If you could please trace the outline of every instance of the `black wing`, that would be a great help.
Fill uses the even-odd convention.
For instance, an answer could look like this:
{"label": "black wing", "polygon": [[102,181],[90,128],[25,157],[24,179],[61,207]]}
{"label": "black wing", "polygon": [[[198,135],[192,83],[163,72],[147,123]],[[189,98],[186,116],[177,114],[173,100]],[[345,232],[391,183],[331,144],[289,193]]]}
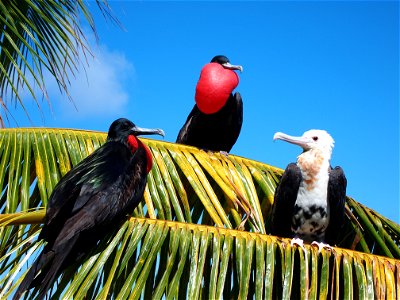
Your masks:
{"label": "black wing", "polygon": [[[195,104],[192,110],[188,116],[185,123],[181,129],[180,130],[176,140],[176,143],[184,144],[189,145],[193,145],[194,143],[192,140],[195,138],[196,134],[196,128],[199,126],[196,126],[197,120],[202,117],[201,116],[202,114],[196,104]],[[201,132],[197,133],[200,134]]]}
{"label": "black wing", "polygon": [[53,191],[51,195],[47,206],[45,222],[44,226],[39,237],[44,239],[50,243],[54,241],[67,220],[87,203],[88,200],[106,189],[119,184],[119,177],[125,173],[130,164],[130,160],[132,156],[128,147],[122,143],[109,141],[95,151],[83,160],[62,178]]}
{"label": "black wing", "polygon": [[238,139],[241,129],[243,121],[243,103],[242,98],[239,92],[238,92],[229,98],[228,103],[223,109],[228,109],[226,115],[228,115],[227,122],[228,128],[229,128],[226,132],[226,139],[225,146],[227,150],[223,150],[229,152]]}
{"label": "black wing", "polygon": [[298,166],[294,163],[290,163],[283,174],[279,183],[276,189],[274,197],[274,202],[272,211],[271,228],[271,234],[282,237],[292,238],[293,234],[291,228],[293,212],[294,206],[302,177],[301,172]]}
{"label": "black wing", "polygon": [[337,238],[344,223],[345,209],[346,190],[347,184],[347,180],[345,176],[344,172],[341,167],[336,167],[331,170],[329,175],[328,190],[328,201],[330,209],[330,221],[325,234],[325,242],[331,245],[335,245],[337,242]]}
{"label": "black wing", "polygon": [[14,299],[18,299],[25,290],[34,287],[39,287],[39,298],[44,298],[47,292],[62,271],[68,266],[80,260],[97,245],[98,240],[106,236],[109,230],[118,226],[128,212],[132,212],[142,198],[146,182],[146,170],[147,162],[145,150],[141,147],[132,155],[129,148],[124,144],[116,142],[108,142],[80,163],[62,178],[52,194],[48,206],[45,223],[40,236],[48,242],[43,250],[28,272],[15,294]]}
{"label": "black wing", "polygon": [[179,143],[194,146],[202,149],[214,151],[224,151],[229,152],[235,143],[240,133],[243,120],[243,105],[241,96],[238,92],[233,95],[231,94],[225,105],[217,112],[213,114],[203,114],[195,104],[193,108],[178,135],[176,142]]}

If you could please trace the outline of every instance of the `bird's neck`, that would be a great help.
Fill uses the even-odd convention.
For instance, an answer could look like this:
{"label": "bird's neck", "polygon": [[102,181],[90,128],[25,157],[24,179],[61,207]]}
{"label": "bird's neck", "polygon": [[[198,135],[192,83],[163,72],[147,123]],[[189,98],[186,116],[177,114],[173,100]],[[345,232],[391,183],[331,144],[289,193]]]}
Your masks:
{"label": "bird's neck", "polygon": [[297,164],[300,168],[305,186],[309,190],[313,189],[319,180],[324,180],[328,178],[328,173],[330,165],[330,155],[320,150],[316,149],[312,149],[304,152],[298,156]]}
{"label": "bird's neck", "polygon": [[128,138],[128,143],[131,149],[132,153],[133,153],[138,149],[139,145],[139,141],[135,136],[131,135],[129,135]]}
{"label": "bird's neck", "polygon": [[147,164],[146,170],[148,174],[149,173],[152,167],[152,162],[153,164],[151,152],[149,148],[141,142],[138,138],[133,135],[129,135],[128,140],[128,144],[130,147],[133,154],[134,154],[139,147],[140,147],[144,148],[146,152]]}

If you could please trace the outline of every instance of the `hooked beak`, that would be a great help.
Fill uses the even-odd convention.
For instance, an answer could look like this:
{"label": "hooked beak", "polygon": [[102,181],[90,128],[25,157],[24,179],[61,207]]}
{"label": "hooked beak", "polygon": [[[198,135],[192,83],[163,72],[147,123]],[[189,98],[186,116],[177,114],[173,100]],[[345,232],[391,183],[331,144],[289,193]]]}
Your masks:
{"label": "hooked beak", "polygon": [[154,134],[160,135],[163,137],[165,137],[165,134],[163,130],[161,129],[153,129],[143,128],[136,126],[131,129],[132,133],[136,136],[143,135],[156,135]]}
{"label": "hooked beak", "polygon": [[301,147],[305,150],[306,150],[310,149],[309,144],[310,140],[309,139],[302,136],[301,137],[291,136],[280,132],[276,132],[278,133],[275,133],[273,139],[274,141],[278,139],[284,141],[297,145]]}
{"label": "hooked beak", "polygon": [[243,67],[240,65],[233,65],[228,62],[227,63],[223,63],[222,66],[227,69],[234,70],[240,70],[238,71],[243,72]]}

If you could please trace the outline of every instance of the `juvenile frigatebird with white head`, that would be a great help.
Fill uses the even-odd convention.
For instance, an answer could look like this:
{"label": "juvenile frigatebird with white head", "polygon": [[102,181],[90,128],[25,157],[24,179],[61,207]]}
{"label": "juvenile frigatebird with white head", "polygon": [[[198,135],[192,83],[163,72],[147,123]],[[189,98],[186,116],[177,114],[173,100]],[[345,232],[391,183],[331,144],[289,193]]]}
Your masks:
{"label": "juvenile frigatebird with white head", "polygon": [[196,87],[195,100],[195,104],[186,121],[179,133],[176,142],[182,144],[194,146],[205,150],[216,151],[220,151],[226,154],[230,151],[238,138],[242,126],[243,114],[243,105],[241,96],[238,92],[232,93],[239,83],[239,76],[233,71],[236,70],[242,72],[243,68],[239,65],[233,65],[225,55],[217,55],[211,61],[203,67]]}
{"label": "juvenile frigatebird with white head", "polygon": [[279,132],[274,135],[274,140],[279,139],[303,147],[303,152],[298,156],[297,163],[290,163],[285,170],[278,185],[275,193],[271,224],[271,234],[278,236],[292,238],[292,244],[303,245],[303,241],[308,243],[317,244],[319,248],[323,247],[332,248],[328,245],[335,245],[337,236],[344,221],[346,189],[347,181],[342,168],[338,166],[333,169],[330,164],[334,140],[325,130],[309,130],[300,137],[295,137]]}

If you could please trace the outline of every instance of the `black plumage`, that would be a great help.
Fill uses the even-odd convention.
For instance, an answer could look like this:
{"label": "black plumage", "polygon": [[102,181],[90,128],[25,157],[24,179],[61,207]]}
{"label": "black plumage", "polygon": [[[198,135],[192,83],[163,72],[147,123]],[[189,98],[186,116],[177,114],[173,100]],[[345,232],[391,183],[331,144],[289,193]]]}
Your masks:
{"label": "black plumage", "polygon": [[[236,92],[226,96],[227,100],[225,104],[221,109],[214,113],[205,113],[200,110],[197,104],[195,104],[186,121],[179,133],[176,142],[197,147],[205,150],[229,152],[238,139],[241,129],[243,121],[243,103],[240,93]],[[221,55],[215,57],[210,61],[220,64],[225,68],[231,70],[242,70],[241,66],[230,65],[228,57]],[[204,93],[209,91],[215,93],[214,89],[204,87],[207,91],[202,92]],[[227,87],[219,87],[225,91]],[[225,81],[221,80],[221,84]]]}
{"label": "black plumage", "polygon": [[328,226],[325,233],[325,242],[331,245],[335,245],[338,241],[338,238],[341,233],[345,217],[345,204],[346,194],[347,180],[345,176],[344,172],[342,168],[338,166],[334,167],[336,168],[330,170],[328,188],[328,200],[330,208],[330,215],[331,221]]}
{"label": "black plumage", "polygon": [[231,94],[228,100],[223,108],[214,114],[203,114],[195,104],[180,132],[176,141],[178,143],[194,146],[205,150],[216,151],[222,151],[229,152],[238,139],[241,130],[243,119],[243,105],[241,95],[237,92],[233,95]]}
{"label": "black plumage", "polygon": [[271,234],[283,237],[292,238],[294,234],[291,229],[292,225],[292,219],[294,211],[294,206],[301,180],[302,179],[300,170],[295,163],[290,163],[286,168],[275,191],[274,198],[274,203],[272,211],[271,228]]}
{"label": "black plumage", "polygon": [[43,298],[64,269],[85,257],[111,229],[121,225],[128,213],[132,213],[142,198],[146,182],[147,174],[151,167],[152,161],[149,150],[136,136],[142,134],[163,134],[162,130],[143,129],[135,126],[131,121],[121,118],[111,124],[106,142],[67,173],[59,182],[54,189],[49,199],[46,211],[45,222],[39,237],[47,242],[43,249],[21,283],[13,298],[18,300],[23,292],[31,288],[39,288],[39,299]]}

